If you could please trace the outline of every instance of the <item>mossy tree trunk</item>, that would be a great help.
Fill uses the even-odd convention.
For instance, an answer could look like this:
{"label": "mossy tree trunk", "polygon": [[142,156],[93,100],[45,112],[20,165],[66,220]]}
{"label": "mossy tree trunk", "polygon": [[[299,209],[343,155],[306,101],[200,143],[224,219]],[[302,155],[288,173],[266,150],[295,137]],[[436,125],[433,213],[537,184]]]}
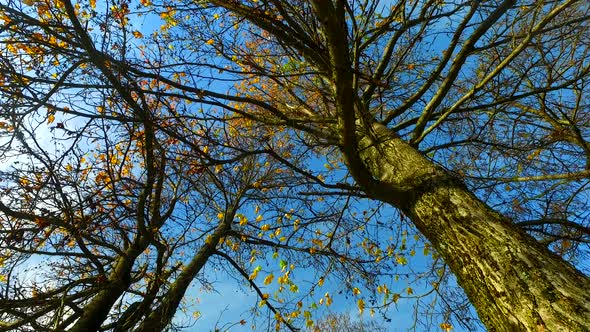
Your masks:
{"label": "mossy tree trunk", "polygon": [[[360,156],[369,171],[380,184],[381,190],[373,190],[373,195],[401,209],[413,222],[419,230],[433,245],[453,272],[483,321],[490,331],[586,331],[590,329],[590,280],[580,272],[524,232],[507,218],[497,213],[477,198],[458,180],[426,158],[383,126],[374,125],[372,132],[359,139],[361,148]],[[388,194],[387,187],[398,188]]]}

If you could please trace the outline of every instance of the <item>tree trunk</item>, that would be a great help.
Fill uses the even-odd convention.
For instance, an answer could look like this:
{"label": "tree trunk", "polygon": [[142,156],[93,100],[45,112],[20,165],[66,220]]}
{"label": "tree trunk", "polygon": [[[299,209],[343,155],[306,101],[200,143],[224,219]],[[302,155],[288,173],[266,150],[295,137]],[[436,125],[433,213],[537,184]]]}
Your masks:
{"label": "tree trunk", "polygon": [[590,279],[536,241],[508,219],[493,210],[477,198],[458,180],[426,158],[388,129],[380,125],[374,125],[372,134],[363,134],[359,137],[361,157],[372,174],[384,187],[391,186],[404,189],[406,193],[403,197],[388,195],[382,191],[375,194],[376,198],[389,202],[406,213],[419,230],[432,244],[443,258],[457,278],[459,283],[476,309],[480,318],[490,331],[590,331]]}
{"label": "tree trunk", "polygon": [[[124,255],[119,258],[107,282],[107,286],[93,297],[91,301],[84,307],[82,316],[77,320],[75,325],[68,331],[75,332],[98,331],[110,312],[114,304],[127,289],[131,282],[131,272],[135,260],[143,250],[131,247],[127,250]],[[146,243],[142,248],[148,244]]]}
{"label": "tree trunk", "polygon": [[189,264],[185,267],[169,288],[162,300],[160,305],[156,308],[147,316],[136,330],[144,332],[155,331],[163,331],[172,320],[177,311],[179,305],[187,290],[191,283],[207,262],[210,257],[215,253],[218,242],[227,234],[230,229],[231,222],[235,214],[234,210],[230,215],[226,217],[223,223],[221,223],[206,242],[195,255]]}

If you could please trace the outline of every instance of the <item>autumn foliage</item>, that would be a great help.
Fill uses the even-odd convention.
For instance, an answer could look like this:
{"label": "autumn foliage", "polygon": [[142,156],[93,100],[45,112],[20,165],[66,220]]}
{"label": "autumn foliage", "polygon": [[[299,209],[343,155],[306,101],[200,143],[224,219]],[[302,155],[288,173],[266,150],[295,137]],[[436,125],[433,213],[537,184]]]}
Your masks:
{"label": "autumn foliage", "polygon": [[[501,326],[501,319],[523,330],[579,325],[590,312],[577,290],[588,284],[586,259],[589,239],[587,207],[590,152],[588,140],[589,6],[582,1],[492,1],[453,3],[436,0],[416,1],[133,1],[7,0],[0,7],[0,330],[162,330],[186,318],[187,325],[198,324],[202,313],[188,302],[200,296],[189,291],[195,283],[208,290],[220,271],[238,287],[254,294],[258,300],[244,317],[231,317],[227,326],[273,326],[276,330],[317,329],[335,322],[319,318],[340,302],[387,323],[401,304],[413,306],[416,327],[449,331],[457,324],[469,329],[481,328],[467,297],[487,327]],[[536,303],[557,302],[580,311],[579,316],[544,316],[532,325],[528,313],[519,318],[488,312],[488,307],[521,308],[517,296]],[[515,273],[525,281],[547,279],[546,290],[515,296],[516,289],[496,282]],[[569,289],[550,278],[560,270],[573,281]],[[526,254],[548,260],[545,267],[534,264]]]}

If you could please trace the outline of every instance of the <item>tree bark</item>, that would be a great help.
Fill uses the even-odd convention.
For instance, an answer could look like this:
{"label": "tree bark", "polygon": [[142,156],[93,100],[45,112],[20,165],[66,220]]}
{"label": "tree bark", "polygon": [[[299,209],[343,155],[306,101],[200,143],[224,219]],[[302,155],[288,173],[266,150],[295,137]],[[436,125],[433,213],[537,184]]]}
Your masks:
{"label": "tree bark", "polygon": [[390,195],[384,190],[370,194],[399,208],[411,219],[418,229],[432,244],[447,263],[477,311],[480,318],[490,331],[590,331],[590,279],[527,234],[507,218],[496,212],[477,198],[457,179],[440,167],[430,161],[384,126],[375,124],[371,133],[361,133],[359,138],[360,148],[359,154],[374,177],[385,187],[404,188],[404,197]]}

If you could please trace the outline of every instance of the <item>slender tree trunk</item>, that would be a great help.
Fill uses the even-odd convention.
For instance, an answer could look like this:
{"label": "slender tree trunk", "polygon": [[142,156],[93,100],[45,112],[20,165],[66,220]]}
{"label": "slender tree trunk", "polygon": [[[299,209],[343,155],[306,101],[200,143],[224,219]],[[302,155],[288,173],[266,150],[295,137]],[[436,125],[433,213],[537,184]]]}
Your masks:
{"label": "slender tree trunk", "polygon": [[403,197],[388,195],[386,190],[374,193],[377,198],[391,203],[406,213],[419,230],[434,246],[456,276],[459,283],[478,312],[480,318],[490,331],[590,331],[590,279],[528,235],[509,220],[493,210],[477,198],[458,180],[426,158],[382,125],[374,125],[372,134],[360,136],[360,156],[375,178],[381,182],[384,188],[392,186],[406,190]]}
{"label": "slender tree trunk", "polygon": [[74,332],[98,331],[106,319],[114,304],[127,289],[131,282],[131,273],[134,262],[136,258],[143,251],[136,248],[129,248],[124,255],[119,258],[107,282],[107,286],[92,298],[92,300],[83,309],[84,312],[69,331]]}
{"label": "slender tree trunk", "polygon": [[218,242],[226,235],[230,228],[230,224],[233,219],[233,213],[228,217],[226,216],[225,222],[221,223],[205,244],[199,250],[187,266],[182,271],[171,286],[162,300],[160,305],[151,312],[138,327],[136,331],[142,331],[146,332],[153,331],[162,331],[171,322],[186,291],[196,276],[201,270],[208,260],[215,252]]}

